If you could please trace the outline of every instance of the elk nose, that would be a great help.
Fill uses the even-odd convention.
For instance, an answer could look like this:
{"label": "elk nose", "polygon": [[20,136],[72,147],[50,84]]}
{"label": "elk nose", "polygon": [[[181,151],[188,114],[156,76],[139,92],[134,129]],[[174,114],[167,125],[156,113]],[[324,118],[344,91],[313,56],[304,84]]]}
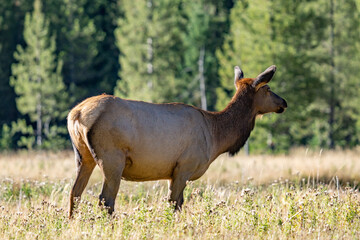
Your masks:
{"label": "elk nose", "polygon": [[286,100],[283,99],[283,107],[286,108],[287,108],[287,104]]}

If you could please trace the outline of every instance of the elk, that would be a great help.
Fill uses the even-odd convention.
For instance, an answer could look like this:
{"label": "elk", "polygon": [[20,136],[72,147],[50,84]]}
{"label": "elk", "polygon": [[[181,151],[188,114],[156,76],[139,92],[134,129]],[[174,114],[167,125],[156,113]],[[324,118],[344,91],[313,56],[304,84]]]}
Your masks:
{"label": "elk", "polygon": [[204,174],[214,160],[221,154],[227,152],[231,155],[236,154],[245,143],[254,127],[256,116],[272,112],[281,113],[288,107],[285,100],[272,92],[267,84],[272,78],[276,70],[276,66],[271,66],[255,78],[244,78],[241,70],[237,65],[234,70],[236,92],[232,99],[225,109],[219,112],[205,111],[196,107],[179,103],[157,104],[139,101],[127,100],[109,95],[101,95],[88,98],[73,108],[68,115],[68,129],[75,154],[75,159],[77,166],[77,176],[70,194],[69,218],[73,215],[74,199],[80,197],[95,166],[99,165],[104,178],[102,190],[99,199],[99,204],[106,206],[110,215],[114,210],[115,199],[119,189],[121,179],[133,181],[169,180],[169,200],[174,203],[175,209],[180,210],[183,203],[183,191],[186,186],[186,182],[198,179]]}

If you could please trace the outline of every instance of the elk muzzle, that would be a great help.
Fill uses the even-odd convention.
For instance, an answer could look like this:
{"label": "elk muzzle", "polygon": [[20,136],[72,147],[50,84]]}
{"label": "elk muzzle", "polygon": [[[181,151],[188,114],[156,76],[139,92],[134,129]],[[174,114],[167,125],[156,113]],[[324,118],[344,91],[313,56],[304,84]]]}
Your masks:
{"label": "elk muzzle", "polygon": [[279,108],[276,112],[276,113],[280,113],[284,112],[287,107],[287,102],[283,99],[282,98],[282,102],[279,107]]}

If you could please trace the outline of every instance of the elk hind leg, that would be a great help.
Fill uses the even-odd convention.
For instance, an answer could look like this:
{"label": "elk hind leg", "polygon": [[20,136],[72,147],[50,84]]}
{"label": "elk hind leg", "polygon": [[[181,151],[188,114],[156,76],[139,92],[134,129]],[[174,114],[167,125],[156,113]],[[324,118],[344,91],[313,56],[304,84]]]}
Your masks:
{"label": "elk hind leg", "polygon": [[75,159],[78,166],[76,179],[70,193],[69,217],[71,217],[73,213],[74,206],[74,202],[75,198],[80,198],[86,186],[96,164],[89,152],[83,155],[85,156],[81,156],[76,148],[74,148],[75,154]]}

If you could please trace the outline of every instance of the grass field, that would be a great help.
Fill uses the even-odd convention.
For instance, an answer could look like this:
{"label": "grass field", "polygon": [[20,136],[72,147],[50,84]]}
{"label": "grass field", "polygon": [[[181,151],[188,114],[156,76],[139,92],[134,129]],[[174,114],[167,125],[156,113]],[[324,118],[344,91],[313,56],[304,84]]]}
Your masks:
{"label": "grass field", "polygon": [[102,177],[97,167],[94,172],[72,219],[67,218],[68,195],[75,176],[75,164],[72,152],[52,153],[16,153],[0,155],[0,235],[2,239],[294,239],[360,239],[360,198],[357,188],[360,177],[359,149],[350,151],[309,151],[302,149],[280,156],[244,156],[240,153],[237,157],[231,158],[225,155],[216,160],[206,174],[196,182],[190,182],[185,190],[185,201],[182,213],[174,213],[170,204],[166,201],[167,183],[163,181],[140,183],[122,181],[117,199],[115,214],[110,217],[97,204],[97,196],[100,192]]}

